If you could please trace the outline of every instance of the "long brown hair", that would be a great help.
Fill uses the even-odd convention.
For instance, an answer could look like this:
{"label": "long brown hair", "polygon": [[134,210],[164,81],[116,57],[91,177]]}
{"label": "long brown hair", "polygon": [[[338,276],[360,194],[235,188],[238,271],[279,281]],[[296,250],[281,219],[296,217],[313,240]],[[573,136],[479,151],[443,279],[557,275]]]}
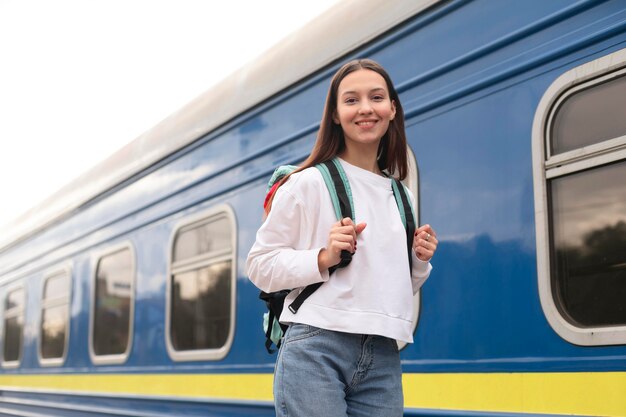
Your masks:
{"label": "long brown hair", "polygon": [[404,112],[398,95],[389,76],[380,64],[370,59],[357,59],[344,64],[335,74],[331,81],[317,138],[311,153],[299,168],[282,179],[266,203],[265,214],[269,213],[276,189],[286,182],[292,174],[314,166],[322,162],[329,160],[342,153],[345,148],[344,134],[340,124],[335,123],[333,117],[337,111],[337,94],[340,83],[348,74],[362,69],[374,71],[383,77],[386,83],[390,98],[394,102],[396,111],[395,117],[390,121],[389,128],[380,141],[377,161],[379,169],[401,180],[405,179],[408,170],[407,159],[407,143],[404,124]]}

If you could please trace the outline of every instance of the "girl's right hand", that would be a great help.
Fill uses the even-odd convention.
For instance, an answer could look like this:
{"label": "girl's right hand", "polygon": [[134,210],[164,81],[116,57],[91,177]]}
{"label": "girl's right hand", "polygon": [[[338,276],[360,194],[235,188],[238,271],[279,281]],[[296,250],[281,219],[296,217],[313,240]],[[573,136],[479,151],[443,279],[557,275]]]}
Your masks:
{"label": "girl's right hand", "polygon": [[341,261],[341,251],[346,250],[352,253],[356,251],[358,235],[365,229],[367,223],[359,223],[356,226],[348,216],[332,226],[329,235],[327,247],[322,249],[318,255],[318,266],[320,272],[324,271],[337,264]]}

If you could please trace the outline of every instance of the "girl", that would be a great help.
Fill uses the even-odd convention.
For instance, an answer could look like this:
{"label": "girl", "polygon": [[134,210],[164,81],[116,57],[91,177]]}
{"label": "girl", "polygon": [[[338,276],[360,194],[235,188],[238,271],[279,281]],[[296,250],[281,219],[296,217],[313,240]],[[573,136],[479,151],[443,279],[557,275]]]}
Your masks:
{"label": "girl", "polygon": [[[412,343],[412,322],[413,296],[431,273],[430,261],[437,247],[436,232],[427,224],[416,229],[413,242],[411,272],[407,255],[406,234],[387,174],[403,180],[407,173],[407,156],[403,109],[388,74],[374,61],[364,59],[349,62],[339,69],[332,79],[317,139],[311,154],[299,169],[283,180],[268,205],[273,207],[258,232],[247,262],[248,275],[253,283],[265,292],[301,288],[320,281],[324,284],[306,300],[296,314],[284,309],[279,321],[290,325],[284,337],[275,366],[274,395],[277,416],[344,416],[391,417],[404,415],[400,360],[396,340]],[[352,190],[356,223],[350,218],[336,220],[330,196],[321,174],[314,165],[338,156]],[[352,263],[329,276],[328,269],[339,263],[342,249],[353,253]],[[299,291],[295,290],[286,297],[285,307],[295,299]]]}

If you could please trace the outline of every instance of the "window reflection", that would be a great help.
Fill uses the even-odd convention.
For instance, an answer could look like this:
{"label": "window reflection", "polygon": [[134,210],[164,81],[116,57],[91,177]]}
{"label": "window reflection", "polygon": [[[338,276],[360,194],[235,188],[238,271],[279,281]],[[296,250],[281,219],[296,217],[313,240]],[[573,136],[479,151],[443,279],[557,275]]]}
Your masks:
{"label": "window reflection", "polygon": [[217,215],[181,228],[174,239],[172,271],[170,286],[170,338],[172,347],[177,351],[186,351],[219,349],[226,345],[230,335],[232,320],[232,295],[233,291],[232,274],[233,264],[232,229],[230,220],[223,215]]}
{"label": "window reflection", "polygon": [[132,285],[133,274],[132,267],[132,257],[130,249],[126,249],[104,257],[99,262],[96,275],[95,306],[93,340],[93,350],[96,355],[102,355],[121,354],[125,353],[128,347],[130,331],[130,320]]}
{"label": "window reflection", "polygon": [[24,310],[25,294],[23,289],[19,289],[11,291],[7,294],[5,302],[4,321],[4,333],[3,358],[5,362],[14,361],[19,361],[21,353],[23,340]]}
{"label": "window reflection", "polygon": [[5,330],[4,361],[18,361],[20,358],[22,344],[23,324],[23,319],[22,315],[17,317],[9,318],[5,320]]}
{"label": "window reflection", "polygon": [[176,238],[174,253],[174,261],[178,261],[191,258],[200,255],[218,250],[231,249],[230,239],[231,239],[230,225],[227,218],[221,218],[199,226],[195,226],[191,228],[183,228]]}
{"label": "window reflection", "polygon": [[172,341],[176,350],[204,349],[217,349],[225,344],[228,337],[230,325],[231,293],[231,262],[227,261],[212,265],[208,267],[174,275],[172,310]]}
{"label": "window reflection", "polygon": [[580,148],[596,143],[626,135],[626,76],[622,75],[604,83],[594,85],[590,88],[584,89],[567,98],[557,111],[552,127],[552,155]]}
{"label": "window reflection", "polygon": [[626,324],[626,162],[621,162],[551,180],[550,184],[552,211],[553,245],[552,266],[553,288],[564,316],[579,326],[602,326]]}
{"label": "window reflection", "polygon": [[69,326],[69,300],[70,278],[69,274],[62,272],[47,278],[44,285],[44,290],[42,300],[42,310],[40,336],[41,340],[40,351],[42,359],[50,359],[61,358],[65,355],[66,336]]}
{"label": "window reflection", "polygon": [[41,348],[41,354],[44,359],[61,358],[64,356],[65,346],[65,339],[67,324],[67,306],[59,306],[50,308],[44,310],[42,317]]}

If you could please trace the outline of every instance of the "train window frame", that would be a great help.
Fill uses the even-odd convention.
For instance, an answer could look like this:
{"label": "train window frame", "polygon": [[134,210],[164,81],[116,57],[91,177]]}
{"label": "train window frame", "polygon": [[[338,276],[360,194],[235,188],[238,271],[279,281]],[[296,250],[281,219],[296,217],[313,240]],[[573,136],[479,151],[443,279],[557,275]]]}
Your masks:
{"label": "train window frame", "polygon": [[551,230],[548,194],[548,181],[568,174],[580,172],[626,159],[626,135],[614,138],[580,148],[552,155],[550,144],[550,127],[559,106],[569,97],[582,90],[626,74],[626,49],[622,49],[595,60],[569,70],[556,79],[545,92],[537,108],[532,129],[532,149],[535,213],[538,289],[543,312],[549,323],[559,336],[571,343],[582,346],[597,346],[626,344],[626,325],[583,327],[576,326],[566,319],[560,311],[552,291],[552,281],[550,243]]}
{"label": "train window frame", "polygon": [[[72,268],[72,264],[66,264],[50,269],[44,273],[41,281],[40,302],[40,307],[38,327],[39,332],[37,353],[39,362],[41,366],[60,366],[64,364],[66,359],[69,348],[69,341],[71,325],[71,316],[70,311],[73,291]],[[64,345],[64,351],[62,356],[57,358],[43,358],[43,328],[42,330],[44,312],[46,308],[54,307],[65,306],[65,317],[66,331]],[[44,299],[44,293],[48,279],[64,274],[68,279],[67,295],[65,299],[53,299],[49,302]]]}
{"label": "train window frame", "polygon": [[[222,204],[181,219],[173,228],[168,246],[166,305],[165,341],[168,354],[173,361],[219,360],[225,358],[233,345],[236,321],[237,269],[238,230],[235,213],[231,206],[227,204]],[[176,350],[173,345],[171,332],[172,308],[172,277],[177,269],[173,264],[174,247],[178,234],[182,229],[187,228],[195,224],[200,224],[212,220],[211,219],[226,218],[231,228],[231,252],[221,251],[217,254],[199,255],[195,258],[194,266],[209,265],[217,259],[221,261],[231,260],[231,288],[230,311],[231,317],[227,339],[222,347],[214,349]]]}
{"label": "train window frame", "polygon": [[[2,299],[2,353],[1,357],[2,367],[6,369],[18,368],[22,362],[24,350],[24,335],[27,323],[26,318],[28,294],[26,286],[22,282],[8,287],[4,293]],[[4,355],[6,339],[6,322],[7,318],[6,303],[9,294],[20,289],[23,291],[23,306],[16,316],[21,314],[23,320],[21,336],[22,339],[20,347],[18,359],[11,361],[7,361],[4,359]],[[9,312],[9,318],[14,316],[13,312]]]}
{"label": "train window frame", "polygon": [[[91,278],[90,282],[91,286],[90,305],[89,334],[88,347],[91,360],[94,365],[99,365],[120,364],[126,362],[132,350],[134,340],[136,291],[137,268],[136,252],[130,240],[107,248],[99,252],[92,257],[91,270]],[[101,260],[108,256],[125,250],[129,250],[131,258],[131,279],[130,300],[129,323],[129,332],[128,341],[126,349],[123,353],[99,355],[95,353],[94,346],[95,315],[96,293],[96,285],[98,269]]]}

